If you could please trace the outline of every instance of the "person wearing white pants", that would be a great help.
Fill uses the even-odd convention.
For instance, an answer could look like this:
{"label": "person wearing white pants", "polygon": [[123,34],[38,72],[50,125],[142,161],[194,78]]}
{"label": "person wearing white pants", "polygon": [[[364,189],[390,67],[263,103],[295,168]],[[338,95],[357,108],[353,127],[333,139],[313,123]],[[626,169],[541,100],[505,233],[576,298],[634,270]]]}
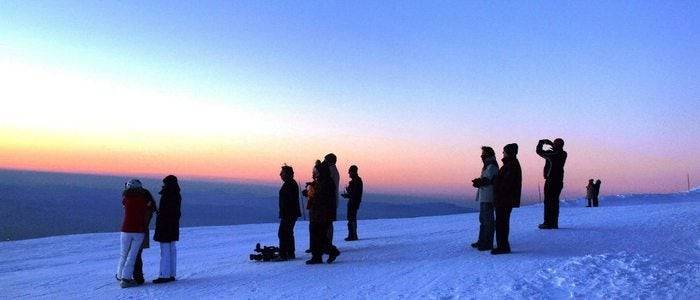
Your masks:
{"label": "person wearing white pants", "polygon": [[121,229],[121,253],[118,267],[116,277],[120,282],[120,287],[125,288],[135,286],[139,284],[134,280],[134,268],[137,257],[142,245],[147,228],[146,221],[147,212],[151,204],[147,199],[150,194],[147,190],[143,189],[141,183],[138,179],[132,179],[126,184],[126,188],[122,195],[123,196],[122,203],[124,207],[124,217]]}
{"label": "person wearing white pants", "polygon": [[176,242],[174,241],[167,243],[160,243],[161,256],[160,267],[160,278],[175,278],[176,276],[177,257]]}
{"label": "person wearing white pants", "polygon": [[176,274],[177,256],[176,243],[179,239],[179,220],[181,215],[180,211],[181,201],[180,189],[176,176],[170,175],[163,179],[163,186],[160,195],[159,211],[156,220],[156,224],[154,236],[154,240],[160,243],[161,254],[160,271],[159,277],[152,282],[157,284],[170,282],[175,280]]}
{"label": "person wearing white pants", "polygon": [[129,280],[133,279],[134,268],[136,257],[141,246],[145,235],[142,233],[135,233],[121,232],[121,255],[117,272],[117,279],[122,280],[124,279]]}

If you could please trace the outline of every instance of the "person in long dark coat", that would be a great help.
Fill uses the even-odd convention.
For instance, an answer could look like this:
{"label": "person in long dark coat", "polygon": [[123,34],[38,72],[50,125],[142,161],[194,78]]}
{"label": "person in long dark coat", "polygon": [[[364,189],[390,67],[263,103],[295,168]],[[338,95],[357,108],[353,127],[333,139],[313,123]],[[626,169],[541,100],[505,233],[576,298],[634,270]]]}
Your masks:
{"label": "person in long dark coat", "polygon": [[522,173],[520,164],[517,158],[518,148],[518,144],[509,144],[504,147],[503,154],[504,156],[502,160],[503,164],[496,178],[494,186],[494,197],[496,232],[497,247],[491,251],[493,255],[511,253],[509,241],[509,231],[510,217],[513,207],[520,207],[520,202],[522,186]]}
{"label": "person in long dark coat", "polygon": [[279,175],[284,182],[279,191],[279,214],[280,222],[278,231],[279,245],[280,260],[295,259],[295,248],[294,229],[296,221],[301,216],[301,212],[299,204],[299,187],[297,183],[294,179],[294,172],[292,167],[288,166],[283,166]]}
{"label": "person in long dark coat", "polygon": [[586,187],[586,192],[587,206],[585,207],[592,207],[593,205],[592,206],[594,195],[594,188],[595,184],[593,179],[589,179],[588,183]]}
{"label": "person in long dark coat", "polygon": [[177,257],[176,242],[179,241],[179,222],[181,215],[181,200],[180,189],[177,178],[173,175],[169,175],[163,179],[163,186],[160,192],[161,197],[159,205],[160,209],[156,219],[156,224],[154,240],[159,242],[161,251],[160,273],[159,278],[153,280],[153,283],[164,283],[174,281],[176,276]]}
{"label": "person in long dark coat", "polygon": [[327,233],[331,222],[335,219],[336,207],[336,187],[331,175],[328,161],[325,160],[316,167],[318,173],[316,190],[314,196],[314,201],[309,203],[310,207],[309,213],[310,217],[310,223],[309,228],[310,234],[312,258],[305,263],[308,264],[318,264],[323,263],[322,257],[325,252],[329,255],[327,262],[332,264],[341,253],[330,241]]}
{"label": "person in long dark coat", "polygon": [[599,202],[600,188],[602,182],[599,178],[594,184],[593,189],[593,207],[597,207],[599,206]]}
{"label": "person in long dark coat", "polygon": [[[564,144],[564,139],[558,138],[553,142],[546,139],[540,140],[536,149],[536,153],[540,156],[545,159],[544,176],[545,180],[544,191],[545,196],[544,203],[544,222],[538,226],[541,229],[558,229],[559,211],[559,198],[563,188],[564,168],[568,154],[563,150]],[[543,145],[551,145],[551,150],[544,150]]]}
{"label": "person in long dark coat", "polygon": [[348,199],[347,207],[348,233],[348,237],[344,239],[347,241],[354,241],[358,240],[357,227],[357,215],[363,195],[363,182],[358,173],[358,166],[353,165],[349,168],[348,172],[351,179],[348,186],[346,188],[346,193],[342,194],[343,197]]}

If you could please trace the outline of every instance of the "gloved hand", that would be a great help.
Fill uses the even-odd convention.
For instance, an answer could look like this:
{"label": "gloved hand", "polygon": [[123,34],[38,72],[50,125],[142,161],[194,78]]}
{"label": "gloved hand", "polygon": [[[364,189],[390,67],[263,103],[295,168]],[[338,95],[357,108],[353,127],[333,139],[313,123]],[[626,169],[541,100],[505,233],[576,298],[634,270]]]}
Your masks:
{"label": "gloved hand", "polygon": [[478,188],[482,186],[483,185],[483,181],[482,178],[476,178],[472,180],[473,187]]}

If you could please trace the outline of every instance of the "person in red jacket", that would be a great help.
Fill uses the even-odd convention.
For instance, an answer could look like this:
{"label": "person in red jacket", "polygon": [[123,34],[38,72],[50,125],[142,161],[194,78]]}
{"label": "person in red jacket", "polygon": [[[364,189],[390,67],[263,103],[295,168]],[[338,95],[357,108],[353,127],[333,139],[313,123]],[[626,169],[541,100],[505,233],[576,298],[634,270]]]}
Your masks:
{"label": "person in red jacket", "polygon": [[138,284],[133,279],[134,267],[137,256],[141,248],[144,239],[146,227],[145,220],[151,204],[148,200],[148,193],[142,186],[141,182],[137,179],[132,179],[126,184],[126,188],[122,195],[123,196],[122,203],[124,207],[124,217],[121,229],[121,254],[116,276],[122,288],[132,287]]}

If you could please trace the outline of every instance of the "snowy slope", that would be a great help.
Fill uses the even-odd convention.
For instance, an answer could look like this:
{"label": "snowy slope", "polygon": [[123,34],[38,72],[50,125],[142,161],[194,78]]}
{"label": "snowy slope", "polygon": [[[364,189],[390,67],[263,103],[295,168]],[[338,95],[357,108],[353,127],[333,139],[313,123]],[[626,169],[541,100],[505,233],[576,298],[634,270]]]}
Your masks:
{"label": "snowy slope", "polygon": [[[120,289],[114,278],[118,252],[118,233],[76,235],[0,243],[0,294],[2,298],[227,298],[231,299],[332,298],[552,298],[700,298],[700,192],[669,195],[609,197],[601,201],[603,208],[588,209],[574,203],[562,207],[559,231],[543,231],[535,229],[542,217],[541,206],[528,206],[513,211],[511,241],[514,254],[496,256],[466,248],[477,236],[478,214],[367,221],[360,221],[360,242],[336,242],[343,253],[334,265],[305,266],[303,251],[308,245],[307,222],[299,222],[296,228],[298,255],[303,257],[291,262],[269,263],[252,263],[247,258],[255,243],[276,244],[276,224],[243,225],[220,227],[185,228],[179,246],[179,281],[164,285],[149,284],[131,289]],[[158,246],[154,247],[144,253],[146,276],[151,279],[157,276]],[[336,238],[346,235],[343,222],[337,222]]]}

